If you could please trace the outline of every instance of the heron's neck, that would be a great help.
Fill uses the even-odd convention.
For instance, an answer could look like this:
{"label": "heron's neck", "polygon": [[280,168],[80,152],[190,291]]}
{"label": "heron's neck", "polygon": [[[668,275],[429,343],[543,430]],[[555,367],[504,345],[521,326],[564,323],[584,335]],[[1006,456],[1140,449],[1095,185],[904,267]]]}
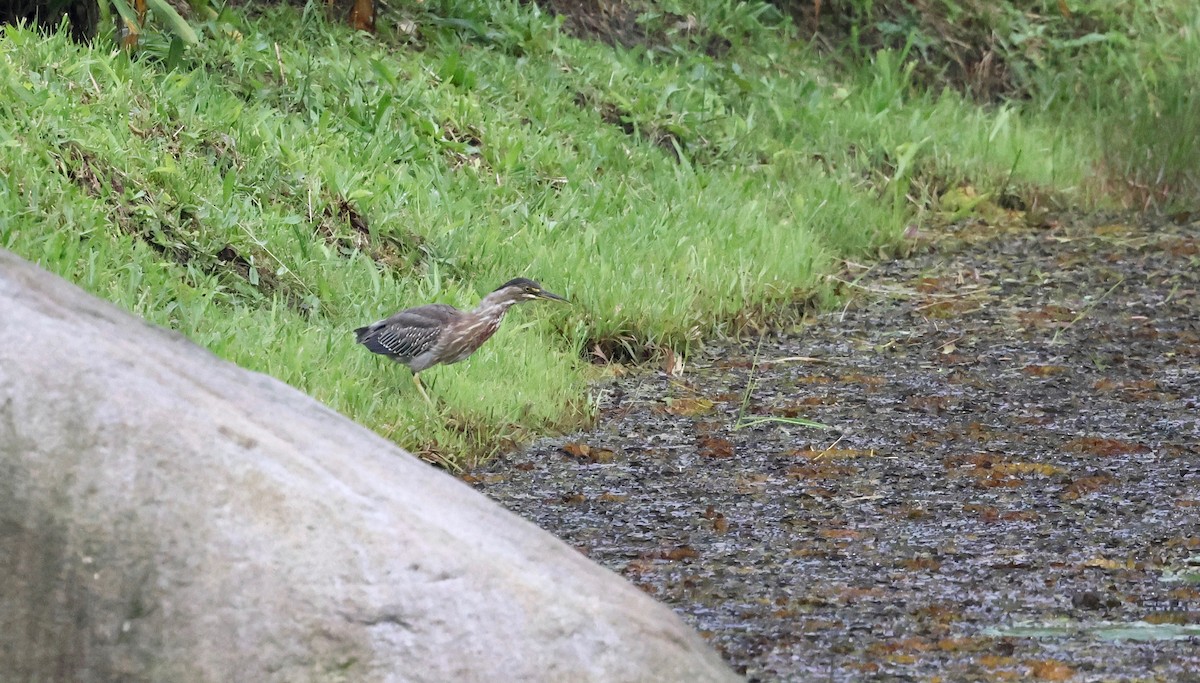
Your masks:
{"label": "heron's neck", "polygon": [[511,306],[517,302],[496,292],[492,292],[481,300],[473,312],[478,316],[482,318],[489,318],[502,319],[504,315]]}

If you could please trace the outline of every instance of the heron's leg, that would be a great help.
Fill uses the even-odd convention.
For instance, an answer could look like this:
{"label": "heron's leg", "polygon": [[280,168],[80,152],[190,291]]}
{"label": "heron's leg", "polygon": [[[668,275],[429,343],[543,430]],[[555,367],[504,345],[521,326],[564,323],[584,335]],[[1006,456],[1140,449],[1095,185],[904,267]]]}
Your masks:
{"label": "heron's leg", "polygon": [[424,399],[430,407],[433,407],[433,403],[424,389],[422,384],[417,373],[413,373],[413,379],[416,387]]}

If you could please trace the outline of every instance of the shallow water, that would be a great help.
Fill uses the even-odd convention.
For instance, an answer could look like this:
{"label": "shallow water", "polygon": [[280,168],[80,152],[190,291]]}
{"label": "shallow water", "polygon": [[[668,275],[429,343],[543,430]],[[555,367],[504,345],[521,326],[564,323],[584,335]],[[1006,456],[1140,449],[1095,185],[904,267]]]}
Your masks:
{"label": "shallow water", "polygon": [[[650,372],[602,385],[603,416],[596,431],[543,441],[465,477],[489,496],[542,526],[675,609],[751,680],[1130,680],[1194,681],[1200,668],[1200,585],[1187,579],[1200,571],[1200,247],[1197,225],[1092,222],[1037,228],[967,225],[939,236],[938,251],[846,274],[848,308],[820,316],[793,335],[710,348],[678,377]],[[808,418],[837,428],[827,431],[787,424],[787,418]],[[754,416],[770,420],[735,430]]]}

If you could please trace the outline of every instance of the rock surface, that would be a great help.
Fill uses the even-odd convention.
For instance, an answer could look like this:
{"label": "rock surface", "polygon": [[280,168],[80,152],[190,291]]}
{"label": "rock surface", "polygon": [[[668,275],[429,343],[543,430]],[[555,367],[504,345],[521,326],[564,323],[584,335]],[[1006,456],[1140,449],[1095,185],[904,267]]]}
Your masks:
{"label": "rock surface", "polygon": [[737,679],[703,641],[667,609],[549,535],[294,389],[220,360],[178,335],[151,326],[0,250],[0,576],[0,669],[13,680],[132,681],[720,681]]}

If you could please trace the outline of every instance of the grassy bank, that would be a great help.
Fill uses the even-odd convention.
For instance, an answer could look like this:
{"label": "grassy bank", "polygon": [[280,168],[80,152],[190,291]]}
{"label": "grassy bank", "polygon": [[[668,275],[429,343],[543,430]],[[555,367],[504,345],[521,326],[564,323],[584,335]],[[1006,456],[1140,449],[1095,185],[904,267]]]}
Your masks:
{"label": "grassy bank", "polygon": [[[152,44],[137,61],[111,50],[103,36],[92,48],[8,26],[0,43],[0,244],[158,324],[173,328],[239,365],[276,376],[414,451],[461,463],[530,435],[584,424],[592,414],[586,385],[599,371],[587,359],[637,357],[662,347],[684,350],[706,338],[788,316],[797,300],[823,296],[823,278],[844,258],[869,258],[900,245],[905,226],[934,209],[940,192],[965,182],[985,192],[1024,191],[1087,207],[1105,201],[1098,171],[1114,161],[1083,106],[980,105],[953,90],[919,87],[903,53],[888,50],[841,68],[807,48],[793,23],[767,6],[694,2],[688,21],[663,13],[642,15],[648,43],[627,49],[574,37],[534,4],[443,1],[384,16],[379,37],[360,36],[298,7],[267,8],[255,16],[233,13],[200,26],[201,45],[178,56]],[[425,373],[442,408],[434,415],[411,388],[407,371],[355,347],[350,330],[408,305],[436,300],[467,307],[499,283],[517,275],[537,278],[575,305],[516,309],[495,339],[467,363]],[[1194,79],[1195,63],[1176,64]]]}

